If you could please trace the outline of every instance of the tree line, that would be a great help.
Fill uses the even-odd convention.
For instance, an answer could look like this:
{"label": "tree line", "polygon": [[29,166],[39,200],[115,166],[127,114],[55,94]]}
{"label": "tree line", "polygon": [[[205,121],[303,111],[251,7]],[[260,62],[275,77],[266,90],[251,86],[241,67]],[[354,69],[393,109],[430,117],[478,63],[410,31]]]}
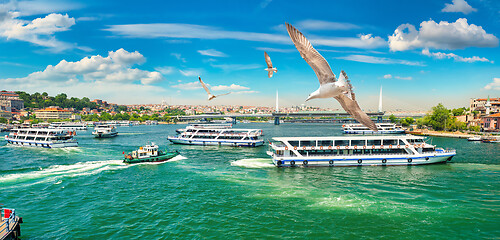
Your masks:
{"label": "tree line", "polygon": [[27,93],[22,91],[18,91],[16,92],[23,101],[24,99],[24,104],[25,108],[29,109],[40,108],[44,108],[52,106],[57,106],[63,108],[73,108],[77,110],[82,110],[83,108],[96,109],[99,107],[95,102],[91,102],[89,98],[85,97],[81,99],[74,97],[69,98],[65,93],[60,93],[54,97],[50,96],[45,92],[41,93],[36,92],[32,94]]}

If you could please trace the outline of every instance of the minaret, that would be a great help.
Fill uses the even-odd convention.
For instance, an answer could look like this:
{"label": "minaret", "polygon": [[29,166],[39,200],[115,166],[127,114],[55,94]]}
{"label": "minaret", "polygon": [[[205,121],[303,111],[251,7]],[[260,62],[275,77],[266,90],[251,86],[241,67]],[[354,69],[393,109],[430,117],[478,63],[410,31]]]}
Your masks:
{"label": "minaret", "polygon": [[486,115],[489,115],[490,113],[490,109],[491,105],[490,101],[490,97],[488,95],[487,101],[485,105],[486,111]]}
{"label": "minaret", "polygon": [[379,101],[378,112],[382,112],[382,87],[381,85],[380,92]]}

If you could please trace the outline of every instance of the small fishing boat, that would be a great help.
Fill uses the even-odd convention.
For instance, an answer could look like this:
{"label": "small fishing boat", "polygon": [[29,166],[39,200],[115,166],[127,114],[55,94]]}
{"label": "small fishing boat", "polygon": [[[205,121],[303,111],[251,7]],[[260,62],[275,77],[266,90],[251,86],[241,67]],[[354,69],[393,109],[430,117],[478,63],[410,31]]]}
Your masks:
{"label": "small fishing boat", "polygon": [[164,162],[170,160],[180,154],[176,151],[166,151],[164,152],[158,149],[160,148],[155,143],[151,143],[151,144],[140,147],[139,149],[128,154],[125,154],[123,163],[131,164],[149,162]]}

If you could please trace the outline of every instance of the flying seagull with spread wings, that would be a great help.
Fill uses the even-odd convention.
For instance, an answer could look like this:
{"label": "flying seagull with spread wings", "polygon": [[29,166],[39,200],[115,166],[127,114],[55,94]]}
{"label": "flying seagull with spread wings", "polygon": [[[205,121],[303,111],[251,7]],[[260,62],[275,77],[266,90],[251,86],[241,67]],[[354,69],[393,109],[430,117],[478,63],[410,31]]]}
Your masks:
{"label": "flying seagull with spread wings", "polygon": [[377,131],[376,125],[369,117],[366,113],[362,111],[355,99],[355,96],[352,90],[353,88],[344,71],[341,74],[338,80],[337,80],[328,63],[321,55],[318,51],[314,49],[310,42],[307,40],[303,34],[290,24],[286,23],[287,30],[293,42],[303,59],[311,66],[318,78],[320,86],[317,90],[310,94],[306,101],[317,98],[328,98],[333,97],[339,102],[346,112],[353,116],[358,121],[373,131]]}
{"label": "flying seagull with spread wings", "polygon": [[201,79],[201,77],[199,77],[199,80],[206,92],[207,92],[208,96],[208,100],[211,100],[217,97],[227,95],[231,93],[232,92],[224,93],[225,94],[215,95],[211,94],[211,93],[206,85]]}
{"label": "flying seagull with spread wings", "polygon": [[264,52],[265,56],[265,62],[266,60],[267,68],[264,70],[268,71],[268,76],[270,79],[273,75],[273,72],[277,72],[277,68],[273,67],[271,60],[271,59],[267,53],[268,52]]}

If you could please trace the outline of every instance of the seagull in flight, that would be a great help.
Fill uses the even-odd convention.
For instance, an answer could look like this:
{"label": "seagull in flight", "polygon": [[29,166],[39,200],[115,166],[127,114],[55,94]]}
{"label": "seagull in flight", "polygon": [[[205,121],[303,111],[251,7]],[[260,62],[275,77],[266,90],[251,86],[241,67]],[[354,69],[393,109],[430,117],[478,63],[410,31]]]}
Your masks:
{"label": "seagull in flight", "polygon": [[270,79],[273,75],[273,72],[277,72],[277,68],[273,67],[271,60],[271,59],[267,53],[268,52],[264,52],[265,56],[265,60],[268,68],[264,69],[267,71],[268,71],[268,76]]}
{"label": "seagull in flight", "polygon": [[217,97],[227,95],[231,93],[231,92],[226,93],[218,95],[215,95],[211,94],[211,93],[206,85],[202,80],[200,76],[199,75],[199,80],[206,92],[207,92],[208,96],[208,100],[211,100]]}
{"label": "seagull in flight", "polygon": [[317,90],[310,94],[306,101],[317,98],[328,98],[333,97],[340,103],[344,110],[361,123],[373,131],[377,131],[376,125],[369,117],[366,113],[362,111],[355,99],[355,96],[352,90],[353,88],[344,71],[342,71],[338,80],[325,59],[318,51],[314,49],[310,42],[307,40],[303,34],[290,24],[286,23],[286,27],[291,39],[302,57],[312,68],[317,76],[320,86]]}

